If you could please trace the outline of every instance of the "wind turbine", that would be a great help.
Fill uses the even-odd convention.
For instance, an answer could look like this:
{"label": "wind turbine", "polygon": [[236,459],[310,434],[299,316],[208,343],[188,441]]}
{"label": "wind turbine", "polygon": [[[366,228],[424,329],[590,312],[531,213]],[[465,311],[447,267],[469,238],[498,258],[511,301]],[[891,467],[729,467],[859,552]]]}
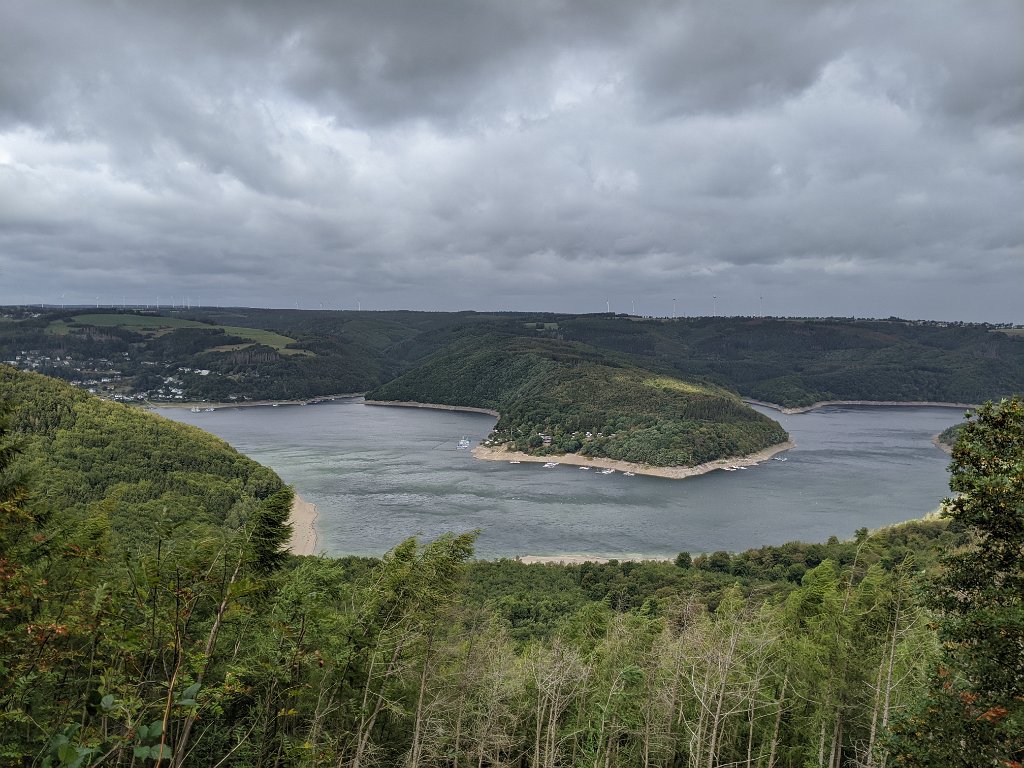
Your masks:
{"label": "wind turbine", "polygon": [[762,319],[764,317],[763,308],[763,296],[759,296],[759,314]]}
{"label": "wind turbine", "polygon": [[674,297],[672,300],[673,311],[672,309],[672,316],[674,320],[677,317],[676,302],[677,301]]}
{"label": "wind turbine", "polygon": [[65,307],[65,299],[66,293],[62,293],[60,297],[61,301],[61,308],[64,309]]}
{"label": "wind turbine", "polygon": [[717,295],[713,295],[713,316],[717,316]]}
{"label": "wind turbine", "polygon": [[606,310],[609,314],[610,312],[610,299],[606,299]]}

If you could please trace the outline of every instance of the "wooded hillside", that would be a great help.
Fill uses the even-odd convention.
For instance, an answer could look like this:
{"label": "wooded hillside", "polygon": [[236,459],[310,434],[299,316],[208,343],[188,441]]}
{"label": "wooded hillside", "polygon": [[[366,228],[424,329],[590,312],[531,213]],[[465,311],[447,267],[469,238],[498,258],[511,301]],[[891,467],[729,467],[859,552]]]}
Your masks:
{"label": "wooded hillside", "polygon": [[[1019,667],[1022,575],[1020,483],[1024,406],[1018,401],[984,410],[954,452],[954,520],[859,533],[855,541],[765,548],[738,555],[681,553],[675,563],[527,566],[511,561],[472,564],[473,534],[449,535],[433,543],[401,542],[383,559],[288,557],[281,554],[289,494],[273,476],[201,433],[122,406],[100,403],[40,377],[4,371],[0,390],[15,414],[0,420],[0,757],[9,765],[82,766],[513,766],[517,768],[760,765],[781,768],[910,765],[1012,766],[1023,758]],[[953,554],[932,582],[936,549]],[[945,621],[941,645],[935,619]]]}
{"label": "wooded hillside", "polygon": [[607,361],[626,361],[638,368],[717,385],[744,396],[788,406],[807,405],[820,400],[868,400],[977,402],[1024,391],[1024,337],[988,325],[915,322],[895,320],[740,318],[645,318],[624,316],[517,313],[336,312],[236,308],[146,311],[22,310],[0,311],[0,359],[73,381],[109,396],[219,401],[254,399],[298,399],[371,390],[396,378],[439,351],[495,333],[523,338],[583,343],[603,353]]}
{"label": "wooded hillside", "polygon": [[737,396],[712,385],[688,382],[646,371],[584,345],[493,334],[482,338],[466,340],[436,354],[420,366],[366,395],[369,400],[411,401],[491,408],[502,413],[489,442],[538,455],[573,453],[658,466],[692,466],[719,458],[749,454],[786,440],[787,434],[777,423],[747,407]]}

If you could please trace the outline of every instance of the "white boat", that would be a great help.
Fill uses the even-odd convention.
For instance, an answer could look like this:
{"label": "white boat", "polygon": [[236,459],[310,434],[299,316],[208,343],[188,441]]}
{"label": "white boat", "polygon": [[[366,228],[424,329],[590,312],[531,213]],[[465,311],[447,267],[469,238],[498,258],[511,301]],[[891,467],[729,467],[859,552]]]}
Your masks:
{"label": "white boat", "polygon": [[511,464],[519,464],[522,462],[519,460],[512,460],[508,462]]}
{"label": "white boat", "polygon": [[470,446],[470,442],[468,438],[464,437],[458,441],[457,449],[462,450],[468,449]]}
{"label": "white boat", "polygon": [[722,469],[725,471],[736,471],[737,468],[735,467],[730,466],[728,467],[723,467]]}
{"label": "white boat", "polygon": [[635,473],[628,471],[624,472],[623,475],[627,477],[631,477],[635,476]]}
{"label": "white boat", "polygon": [[559,465],[557,462],[548,462],[543,465],[544,468],[551,468],[555,467]]}
{"label": "white boat", "polygon": [[193,413],[197,413],[202,412],[200,408],[196,406],[194,406],[189,410]]}
{"label": "white boat", "polygon": [[607,468],[600,471],[600,474],[606,475],[611,474],[615,472],[615,470],[611,468]]}
{"label": "white boat", "polygon": [[591,469],[591,467],[589,466],[580,466],[579,469],[582,470],[587,471]]}
{"label": "white boat", "polygon": [[776,461],[783,462],[787,461],[787,457],[773,457],[773,460]]}

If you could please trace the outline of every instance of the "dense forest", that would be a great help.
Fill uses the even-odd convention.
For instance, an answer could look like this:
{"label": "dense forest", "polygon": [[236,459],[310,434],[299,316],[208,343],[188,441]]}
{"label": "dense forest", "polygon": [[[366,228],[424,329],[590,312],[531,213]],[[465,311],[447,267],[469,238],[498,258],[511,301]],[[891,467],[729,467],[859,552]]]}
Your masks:
{"label": "dense forest", "polygon": [[452,534],[430,543],[406,540],[381,559],[286,556],[288,490],[275,476],[208,435],[123,406],[103,403],[50,379],[0,368],[4,416],[0,429],[0,760],[15,766],[402,766],[419,767],[704,766],[1018,766],[1024,758],[1024,477],[1024,402],[1012,400],[978,409],[954,447],[948,519],[859,533],[854,541],[768,547],[744,553],[680,554],[674,563],[608,563],[567,567],[473,562],[473,533]]}
{"label": "dense forest", "polygon": [[371,390],[418,366],[425,358],[466,341],[495,335],[580,343],[635,367],[679,378],[715,384],[743,396],[787,406],[800,406],[826,400],[942,401],[972,403],[1019,393],[1024,374],[1024,337],[990,325],[879,320],[716,317],[667,319],[626,316],[513,313],[340,312],[232,308],[172,309],[131,311],[11,308],[0,312],[0,360],[73,381],[108,396],[217,401],[256,399],[298,399]]}
{"label": "dense forest", "polygon": [[542,455],[576,453],[655,466],[694,466],[717,458],[747,455],[789,439],[779,424],[751,409],[733,394],[712,385],[693,383],[639,369],[582,344],[494,335],[465,340],[442,350],[408,373],[366,394],[368,400],[424,402],[495,409],[502,414],[486,444]]}

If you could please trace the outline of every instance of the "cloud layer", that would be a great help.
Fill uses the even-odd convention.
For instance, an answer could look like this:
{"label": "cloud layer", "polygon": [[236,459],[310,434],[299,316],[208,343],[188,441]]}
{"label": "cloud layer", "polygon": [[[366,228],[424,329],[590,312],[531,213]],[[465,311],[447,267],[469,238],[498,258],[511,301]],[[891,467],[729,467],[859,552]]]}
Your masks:
{"label": "cloud layer", "polygon": [[436,0],[420,2],[83,2],[7,3],[0,11],[0,302],[93,303],[194,303],[347,308],[604,310],[670,314],[674,298],[681,314],[857,315],[1024,321],[1024,53],[1024,6],[1017,1],[694,0],[687,2]]}

